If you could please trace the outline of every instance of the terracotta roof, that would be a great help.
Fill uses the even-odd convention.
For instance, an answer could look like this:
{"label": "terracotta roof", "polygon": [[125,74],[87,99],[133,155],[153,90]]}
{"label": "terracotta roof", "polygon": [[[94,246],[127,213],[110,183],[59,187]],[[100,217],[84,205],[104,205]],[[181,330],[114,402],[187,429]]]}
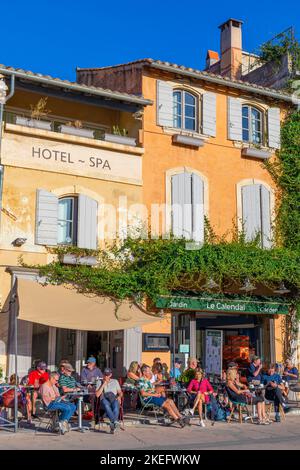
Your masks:
{"label": "terracotta roof", "polygon": [[146,105],[152,104],[152,101],[144,98],[142,96],[129,94],[124,92],[120,92],[95,86],[90,86],[57,78],[51,76],[33,72],[0,64],[0,74],[14,74],[16,78],[30,79],[42,83],[46,83],[52,86],[57,86],[61,88],[68,89],[75,91],[104,97],[117,100],[138,104],[145,106]]}
{"label": "terracotta roof", "polygon": [[210,50],[208,50],[207,53],[207,58],[212,59],[219,60],[219,56],[218,52]]}

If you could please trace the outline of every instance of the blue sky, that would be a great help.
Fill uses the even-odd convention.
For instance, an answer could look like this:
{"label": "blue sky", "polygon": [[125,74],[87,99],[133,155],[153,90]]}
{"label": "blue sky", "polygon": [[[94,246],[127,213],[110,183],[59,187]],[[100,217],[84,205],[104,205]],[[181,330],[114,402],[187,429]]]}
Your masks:
{"label": "blue sky", "polygon": [[219,34],[218,25],[230,17],[243,20],[243,49],[254,52],[260,44],[290,26],[295,26],[297,38],[300,38],[300,1],[285,0],[279,7],[274,1],[264,0],[251,2],[241,1],[212,1],[190,0],[186,1],[170,0],[104,0],[25,0],[6,1],[2,0],[0,10],[2,18],[1,29],[0,63],[71,80],[75,79],[75,66],[84,67],[102,66],[130,61],[141,58],[150,57],[201,69],[204,68],[206,49],[219,50]]}

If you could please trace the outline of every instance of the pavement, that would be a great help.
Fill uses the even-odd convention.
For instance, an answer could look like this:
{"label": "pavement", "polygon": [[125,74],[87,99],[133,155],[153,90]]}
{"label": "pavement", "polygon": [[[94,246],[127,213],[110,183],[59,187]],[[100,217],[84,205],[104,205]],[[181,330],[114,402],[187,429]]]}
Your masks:
{"label": "pavement", "polygon": [[43,431],[37,431],[30,429],[20,429],[16,434],[7,430],[0,430],[0,450],[21,450],[25,449],[52,450],[130,450],[134,449],[149,450],[228,450],[236,449],[245,450],[253,449],[258,450],[300,450],[300,416],[288,414],[285,421],[265,426],[259,425],[248,422],[241,424],[234,422],[229,424],[224,422],[216,422],[213,427],[209,420],[205,428],[198,427],[198,420],[194,419],[192,425],[181,429],[175,424],[169,427],[162,424],[136,424],[132,423],[125,426],[124,430],[118,429],[114,435],[109,434],[109,428],[105,424],[98,430],[92,429],[83,433],[73,431],[61,436]]}

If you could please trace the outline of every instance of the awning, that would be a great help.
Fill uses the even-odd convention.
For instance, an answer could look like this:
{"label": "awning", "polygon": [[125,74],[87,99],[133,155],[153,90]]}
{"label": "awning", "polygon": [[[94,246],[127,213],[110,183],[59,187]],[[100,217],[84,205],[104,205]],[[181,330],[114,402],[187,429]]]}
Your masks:
{"label": "awning", "polygon": [[78,293],[75,289],[70,286],[42,285],[36,281],[21,279],[19,277],[17,286],[18,292],[19,313],[18,316],[19,319],[55,327],[69,329],[93,331],[103,331],[122,330],[140,326],[146,323],[155,322],[159,317],[152,314],[148,314],[142,310],[135,304],[133,304],[128,301],[123,301],[116,303],[107,297],[100,297],[95,295]]}

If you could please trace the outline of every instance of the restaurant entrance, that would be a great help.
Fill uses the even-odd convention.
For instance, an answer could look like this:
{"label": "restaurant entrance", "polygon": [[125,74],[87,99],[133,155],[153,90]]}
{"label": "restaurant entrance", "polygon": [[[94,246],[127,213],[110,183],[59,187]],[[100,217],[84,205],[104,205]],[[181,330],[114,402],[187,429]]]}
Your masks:
{"label": "restaurant entrance", "polygon": [[111,331],[88,332],[87,337],[87,348],[86,346],[87,356],[94,356],[100,369],[102,370],[106,367],[110,367],[112,369],[115,376],[121,376],[123,372],[123,331],[119,330]]}

